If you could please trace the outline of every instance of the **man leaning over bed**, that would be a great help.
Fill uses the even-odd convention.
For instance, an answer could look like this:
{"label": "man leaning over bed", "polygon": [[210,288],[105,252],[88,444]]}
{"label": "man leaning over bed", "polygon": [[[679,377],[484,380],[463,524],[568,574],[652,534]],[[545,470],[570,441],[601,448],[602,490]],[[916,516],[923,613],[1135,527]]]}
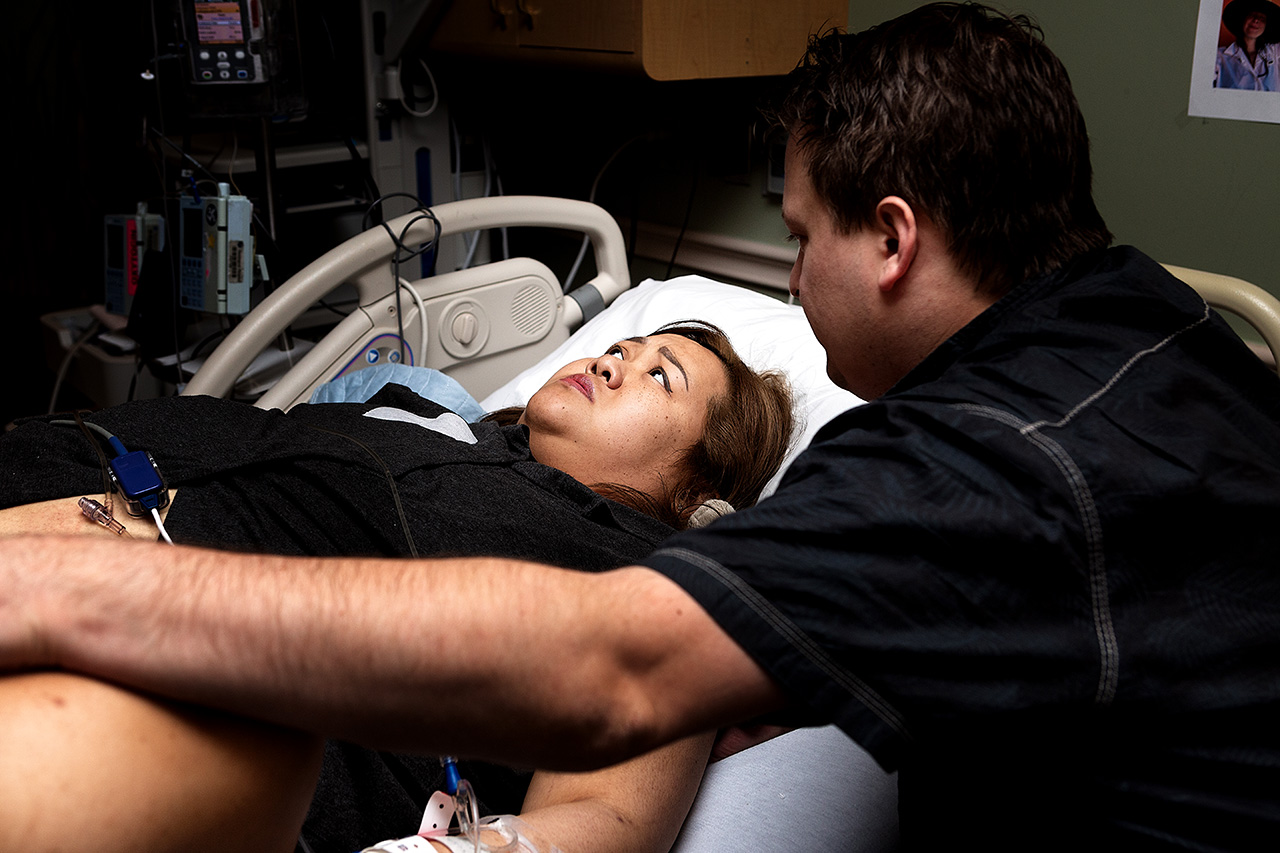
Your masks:
{"label": "man leaning over bed", "polygon": [[[559,768],[597,767],[692,732],[759,717],[791,724],[834,721],[899,777],[903,846],[930,851],[969,841],[993,849],[1260,849],[1280,836],[1280,385],[1196,294],[1131,247],[1114,247],[1091,198],[1087,135],[1064,69],[1029,23],[971,5],[933,4],[861,34],[821,37],[791,77],[775,118],[789,132],[784,218],[800,247],[790,283],[826,351],[831,378],[872,402],[834,419],[794,465],[774,497],[701,530],[676,536],[641,566],[593,576],[507,561],[476,572],[468,561],[443,561],[420,573],[394,561],[304,561],[92,542],[29,539],[6,542],[0,576],[0,666],[63,666],[156,693],[376,746],[465,754]],[[272,618],[226,627],[242,601],[259,601]],[[186,574],[206,574],[199,600],[186,594]],[[340,603],[323,594],[326,587],[351,591]],[[358,624],[347,614],[364,611],[383,615]]]}

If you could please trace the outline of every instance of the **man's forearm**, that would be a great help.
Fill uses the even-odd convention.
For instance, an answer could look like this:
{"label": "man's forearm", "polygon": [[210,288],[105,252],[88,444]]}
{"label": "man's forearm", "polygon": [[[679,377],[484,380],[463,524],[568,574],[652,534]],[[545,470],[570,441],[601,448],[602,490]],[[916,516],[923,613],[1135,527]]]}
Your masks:
{"label": "man's forearm", "polygon": [[[608,763],[667,740],[778,704],[773,686],[675,585],[642,568],[595,575],[500,560],[305,560],[112,542],[36,538],[5,540],[0,609],[0,666],[60,666],[174,697],[380,747],[466,754],[571,769]],[[724,657],[747,666],[703,703],[708,668],[725,673]]]}

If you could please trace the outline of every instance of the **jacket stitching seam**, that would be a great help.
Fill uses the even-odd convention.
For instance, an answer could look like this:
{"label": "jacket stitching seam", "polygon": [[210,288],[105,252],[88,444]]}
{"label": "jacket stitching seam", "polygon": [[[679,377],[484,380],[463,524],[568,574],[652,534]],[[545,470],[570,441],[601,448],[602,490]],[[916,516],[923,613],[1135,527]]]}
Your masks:
{"label": "jacket stitching seam", "polygon": [[794,647],[870,710],[904,740],[912,740],[904,718],[889,702],[870,686],[836,662],[813,640],[758,592],[735,574],[716,561],[700,553],[683,548],[664,548],[655,552],[655,556],[664,555],[679,559],[707,573],[725,586],[758,615],[768,623]]}

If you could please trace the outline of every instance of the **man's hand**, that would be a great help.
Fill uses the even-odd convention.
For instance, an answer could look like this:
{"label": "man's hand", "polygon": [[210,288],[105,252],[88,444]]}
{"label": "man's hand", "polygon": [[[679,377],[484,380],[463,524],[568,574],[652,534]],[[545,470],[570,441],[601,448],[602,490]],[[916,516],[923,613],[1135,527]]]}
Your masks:
{"label": "man's hand", "polygon": [[732,726],[723,730],[716,739],[711,755],[712,762],[721,760],[756,745],[793,730],[787,727],[759,724],[761,725]]}

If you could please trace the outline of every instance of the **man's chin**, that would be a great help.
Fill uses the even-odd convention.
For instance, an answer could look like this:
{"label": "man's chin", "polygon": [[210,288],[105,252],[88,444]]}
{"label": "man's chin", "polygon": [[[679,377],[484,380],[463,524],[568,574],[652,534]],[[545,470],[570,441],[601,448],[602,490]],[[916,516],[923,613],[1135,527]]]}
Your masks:
{"label": "man's chin", "polygon": [[829,379],[838,387],[844,390],[852,391],[844,377],[833,362],[828,358],[826,365],[826,373]]}

